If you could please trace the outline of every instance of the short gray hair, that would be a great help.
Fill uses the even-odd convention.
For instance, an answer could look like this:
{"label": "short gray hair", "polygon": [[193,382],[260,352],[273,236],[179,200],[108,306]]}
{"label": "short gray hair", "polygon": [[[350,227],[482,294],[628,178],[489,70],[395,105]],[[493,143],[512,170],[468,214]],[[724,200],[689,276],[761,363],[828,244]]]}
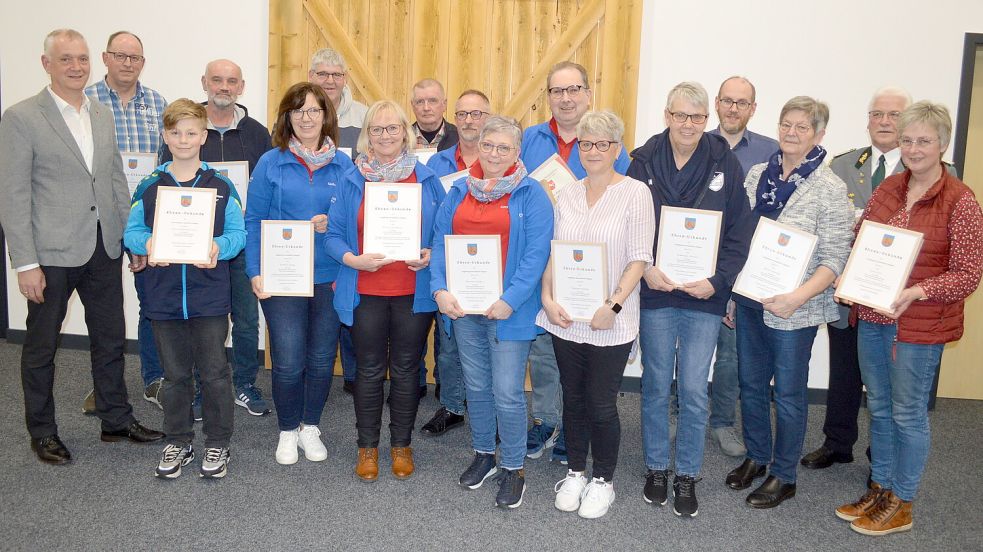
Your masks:
{"label": "short gray hair", "polygon": [[786,102],[780,113],[779,125],[789,111],[802,111],[806,113],[815,132],[823,131],[827,126],[829,119],[829,108],[827,104],[814,98],[807,96],[796,96]]}
{"label": "short gray hair", "polygon": [[484,140],[488,134],[495,133],[501,133],[510,135],[514,138],[515,147],[521,148],[522,136],[522,129],[520,123],[513,118],[499,115],[493,115],[487,120],[479,135],[479,141]]}
{"label": "short gray hair", "polygon": [[704,87],[699,83],[690,81],[686,81],[678,84],[672,88],[668,94],[665,109],[670,110],[673,102],[678,99],[684,100],[694,105],[701,106],[709,113],[709,101],[708,94]]}
{"label": "short gray hair", "polygon": [[64,37],[70,40],[80,40],[86,43],[84,36],[76,30],[68,28],[62,28],[51,31],[45,38],[43,44],[43,52],[46,56],[50,56],[51,49],[55,40],[60,37]]}
{"label": "short gray hair", "polygon": [[336,66],[340,66],[343,71],[347,71],[347,66],[343,57],[336,51],[330,48],[324,48],[315,52],[312,57],[310,69],[313,70],[319,65]]}
{"label": "short gray hair", "polygon": [[588,134],[592,134],[597,136],[601,136],[611,141],[618,142],[622,140],[624,132],[624,125],[621,119],[611,111],[607,110],[600,111],[590,111],[586,112],[576,127],[576,132],[578,139]]}
{"label": "short gray hair", "polygon": [[905,108],[909,107],[913,102],[913,98],[907,90],[897,86],[889,85],[877,89],[872,96],[868,105],[868,110],[872,110],[874,104],[879,98],[886,97],[899,97],[905,100]]}
{"label": "short gray hair", "polygon": [[898,123],[899,135],[903,133],[905,129],[911,125],[921,123],[934,128],[937,132],[942,150],[947,149],[951,137],[952,127],[952,119],[949,111],[944,105],[933,103],[927,100],[923,100],[910,105],[901,115]]}

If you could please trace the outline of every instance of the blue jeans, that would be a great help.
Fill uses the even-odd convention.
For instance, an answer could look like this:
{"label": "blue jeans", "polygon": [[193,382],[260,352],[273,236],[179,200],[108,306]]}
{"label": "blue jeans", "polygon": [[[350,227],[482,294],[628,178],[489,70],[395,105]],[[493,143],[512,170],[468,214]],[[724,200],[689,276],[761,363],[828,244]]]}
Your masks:
{"label": "blue jeans", "polygon": [[532,389],[531,398],[533,419],[541,419],[546,426],[558,427],[562,420],[562,392],[559,373],[551,336],[547,333],[540,335],[532,342],[529,355],[529,372]]}
{"label": "blue jeans", "polygon": [[230,261],[232,342],[232,365],[233,383],[236,388],[255,384],[259,366],[258,359],[258,304],[249,279],[245,271],[245,252],[242,252]]}
{"label": "blue jeans", "polygon": [[860,321],[858,325],[858,352],[863,383],[867,388],[867,402],[870,416],[872,480],[893,491],[901,500],[912,501],[915,497],[930,449],[930,428],[928,416],[928,403],[936,370],[944,348],[944,344],[916,344],[895,342],[897,327]]}
{"label": "blue jeans", "polygon": [[141,374],[145,388],[151,383],[163,377],[163,370],[159,358],[155,339],[150,320],[144,316],[142,307],[145,295],[144,286],[144,272],[133,273],[134,279],[134,285],[138,300],[139,313],[138,330],[138,341],[141,364]]}
{"label": "blue jeans", "polygon": [[673,375],[678,365],[677,393],[679,406],[675,461],[677,474],[697,477],[702,467],[707,419],[709,370],[720,324],[720,315],[685,309],[669,307],[657,309],[642,309],[640,317],[640,342],[642,357],[641,395],[642,439],[647,469],[664,470],[669,468],[670,454],[669,431],[669,402]]}
{"label": "blue jeans", "polygon": [[343,377],[345,381],[354,382],[356,373],[356,359],[351,334],[351,326],[341,325],[339,335],[340,354],[343,373]]}
{"label": "blue jeans", "polygon": [[737,401],[739,396],[738,365],[736,338],[736,330],[728,327],[721,323],[716,345],[716,359],[713,365],[713,372],[709,428],[714,429],[724,427],[733,427],[735,423]]}
{"label": "blue jeans", "polygon": [[525,366],[531,343],[526,341],[497,340],[496,320],[489,320],[481,315],[468,315],[453,321],[453,330],[462,364],[473,447],[476,452],[490,454],[495,452],[496,427],[500,438],[500,466],[506,469],[515,470],[522,468],[526,450],[526,399],[524,390]]}
{"label": "blue jeans", "polygon": [[340,324],[339,319],[333,305],[333,291],[330,283],[315,284],[314,297],[272,297],[261,302],[270,334],[272,365],[272,395],[276,408],[279,430],[286,431],[296,429],[302,421],[305,425],[318,425],[330,389]]}
{"label": "blue jeans", "polygon": [[[808,411],[807,385],[812,346],[817,332],[817,325],[794,330],[776,330],[765,325],[762,311],[738,304],[737,309],[737,343],[743,431],[748,458],[759,464],[770,464],[769,473],[785,483],[796,483],[796,473],[805,435]],[[772,438],[770,385],[773,378],[776,413],[776,426],[774,444]]]}
{"label": "blue jeans", "polygon": [[465,392],[463,371],[456,341],[443,328],[443,323],[438,316],[435,332],[439,340],[437,363],[437,372],[441,386],[440,402],[449,412],[463,416],[465,412]]}

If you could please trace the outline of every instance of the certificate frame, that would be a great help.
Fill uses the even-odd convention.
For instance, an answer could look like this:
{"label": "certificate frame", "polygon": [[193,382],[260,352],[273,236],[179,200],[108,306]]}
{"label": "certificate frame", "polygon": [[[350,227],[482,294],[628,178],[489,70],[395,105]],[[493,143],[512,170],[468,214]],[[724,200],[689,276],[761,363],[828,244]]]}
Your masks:
{"label": "certificate frame", "polygon": [[419,147],[411,151],[417,157],[417,161],[422,164],[426,165],[431,158],[438,153],[438,148],[435,146],[428,147]]}
{"label": "certificate frame", "polygon": [[[658,232],[656,240],[657,245],[654,266],[658,268],[674,283],[679,285],[712,277],[716,272],[717,259],[719,251],[723,213],[719,211],[667,206],[662,205],[658,222]],[[698,228],[700,219],[711,219],[712,236],[715,236],[709,268],[709,273],[688,281],[678,281],[669,274],[676,271],[666,270],[667,256],[666,252],[670,245],[666,221],[672,217],[682,217],[685,231],[689,231]],[[692,219],[692,227],[690,223]]]}
{"label": "certificate frame", "polygon": [[247,161],[229,161],[225,162],[208,162],[208,166],[232,182],[240,199],[242,210],[245,212],[248,193],[248,188],[250,180],[249,166]]}
{"label": "certificate frame", "polygon": [[[789,293],[801,285],[818,241],[818,236],[789,225],[775,221],[766,217],[760,217],[750,243],[748,256],[745,262],[744,268],[738,276],[732,289],[733,292],[759,302],[763,299],[784,293]],[[794,238],[797,248],[803,239],[808,245],[808,254],[803,256],[804,262],[795,268],[794,286],[791,290],[779,291],[768,296],[761,295],[753,290],[753,286],[749,279],[754,277],[748,273],[749,263],[757,263],[762,251],[775,251],[771,243],[783,248],[792,242]],[[769,241],[774,238],[774,242]]]}
{"label": "certificate frame", "polygon": [[[593,318],[593,314],[603,305],[609,296],[609,284],[607,266],[607,247],[605,243],[585,242],[562,240],[551,240],[551,255],[552,295],[554,300],[561,305],[573,321],[584,322],[590,322]],[[599,297],[586,297],[585,302],[589,300],[597,305],[592,310],[586,306],[582,309],[568,303],[563,297],[569,293],[576,295],[578,288],[567,290],[565,285],[561,286],[559,282],[567,280],[562,275],[567,267],[577,270],[576,265],[588,259],[596,259],[596,265],[591,264],[587,267],[600,273],[600,290],[590,290],[595,292],[599,291]],[[590,316],[577,316],[583,310],[590,310]],[[579,286],[579,290],[583,290],[583,286]]]}
{"label": "certificate frame", "polygon": [[130,195],[132,199],[136,190],[142,180],[154,172],[156,169],[157,153],[152,153],[125,151],[121,151],[120,154],[123,164],[124,171]]}
{"label": "certificate frame", "polygon": [[[260,274],[263,278],[263,292],[275,296],[314,297],[314,226],[310,220],[261,220]],[[305,267],[306,284],[303,289],[293,291],[281,289],[272,289],[268,287],[269,282],[268,277],[267,264],[270,260],[268,249],[275,243],[277,234],[281,240],[292,240],[294,235],[305,235],[308,240],[310,255]]]}
{"label": "certificate frame", "polygon": [[[152,246],[149,253],[148,261],[156,263],[191,264],[208,264],[211,260],[209,255],[214,236],[214,226],[217,195],[217,188],[202,188],[158,186],[155,206],[154,227],[152,231]],[[172,223],[169,215],[161,205],[174,203],[175,195],[178,199],[177,204],[184,208],[193,207],[200,202],[204,202],[206,206],[203,214],[198,208],[194,211],[199,213],[199,224],[203,227],[207,220],[207,241],[205,245],[197,244],[199,251],[204,256],[197,256],[190,254],[184,257],[163,255],[157,254],[161,239],[173,239]],[[195,238],[205,241],[200,235]]]}
{"label": "certificate frame", "polygon": [[[394,259],[398,261],[419,260],[422,243],[422,183],[413,183],[366,182],[364,188],[364,208],[363,241],[361,253],[382,253],[389,259]],[[407,227],[412,226],[413,230],[407,250],[399,254],[391,255],[386,251],[387,247],[378,244],[383,239],[375,235],[376,228],[380,223],[376,218],[374,207],[378,197],[385,193],[389,203],[399,202],[398,194],[403,191],[412,191],[420,201],[413,205],[415,212]],[[411,245],[414,252],[410,254]]]}
{"label": "certificate frame", "polygon": [[446,193],[448,193],[455,182],[461,178],[468,176],[470,173],[470,169],[465,169],[444,176],[439,179]]}
{"label": "certificate frame", "polygon": [[[476,249],[474,254],[478,254],[477,248],[482,246],[493,248],[495,271],[492,275],[496,283],[495,294],[495,300],[500,299],[503,293],[503,275],[501,239],[500,235],[444,235],[445,247],[445,266],[447,289],[461,303],[460,293],[455,293],[455,290],[459,290],[459,284],[463,284],[457,274],[457,251],[461,248],[461,244],[465,244],[465,251],[472,255],[469,245],[475,245]],[[462,304],[462,309],[465,314],[484,314],[486,309],[467,308]],[[494,299],[488,306],[494,303]]]}
{"label": "certificate frame", "polygon": [[558,153],[554,153],[535,169],[528,176],[538,181],[547,193],[552,203],[556,204],[556,195],[566,187],[579,181],[570,169],[568,165]]}
{"label": "certificate frame", "polygon": [[[891,305],[896,301],[906,286],[912,270],[923,245],[924,237],[922,233],[872,221],[866,220],[862,222],[848,260],[838,282],[834,296],[884,312],[892,312]],[[889,272],[895,271],[895,277],[890,279],[890,301],[885,304],[862,294],[857,287],[862,285],[855,280],[862,277],[862,272],[869,269],[869,263],[873,262],[867,256],[878,257],[882,259],[893,258],[900,254],[900,259],[895,258],[896,262],[884,269]],[[897,245],[902,247],[889,253],[886,250]],[[907,239],[897,240],[897,236],[903,236]],[[883,259],[878,261],[883,264]]]}

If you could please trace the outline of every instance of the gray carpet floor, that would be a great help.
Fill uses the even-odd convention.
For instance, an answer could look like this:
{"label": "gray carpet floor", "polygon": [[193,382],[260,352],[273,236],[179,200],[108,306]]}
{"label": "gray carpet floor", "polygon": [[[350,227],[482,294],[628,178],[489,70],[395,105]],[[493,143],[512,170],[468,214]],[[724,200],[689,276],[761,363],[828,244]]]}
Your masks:
{"label": "gray carpet floor", "polygon": [[[617,500],[605,518],[587,521],[553,508],[553,484],[565,475],[565,468],[541,459],[526,461],[528,491],[520,509],[506,511],[494,508],[494,484],[470,492],[456,485],[457,477],[471,460],[467,428],[458,428],[439,438],[414,437],[417,473],[408,481],[396,481],[388,471],[388,447],[382,447],[381,477],[375,484],[360,483],[351,472],[356,457],[353,403],[336,378],[320,427],[330,455],[326,462],[280,466],[272,459],[278,435],[274,416],[253,417],[237,406],[229,476],[223,480],[203,481],[191,469],[175,481],[161,481],[152,476],[162,446],[99,442],[99,420],[81,415],[81,400],[91,386],[87,352],[60,351],[55,390],[60,435],[75,457],[73,465],[57,467],[40,464],[32,454],[23,421],[19,365],[20,347],[0,339],[0,402],[10,414],[0,419],[0,491],[0,550],[155,550],[159,549],[264,550],[295,549],[358,550],[981,550],[983,447],[980,438],[983,401],[939,400],[931,419],[934,444],[915,509],[915,524],[912,532],[877,539],[858,535],[833,515],[833,508],[860,495],[867,475],[865,410],[862,414],[858,461],[821,471],[799,470],[798,495],[774,510],[756,511],[744,505],[745,492],[730,491],[723,483],[724,475],[740,461],[725,456],[708,440],[702,480],[697,487],[700,509],[696,519],[678,519],[669,507],[654,507],[642,501],[643,472],[638,395],[628,393],[619,400],[623,430],[620,461],[615,480]],[[137,418],[150,427],[161,427],[161,410],[142,399],[137,357],[127,356],[127,383]],[[811,407],[806,451],[821,443],[822,405]],[[431,394],[421,402],[418,428],[439,407]],[[270,375],[262,370],[257,384],[269,394]]]}

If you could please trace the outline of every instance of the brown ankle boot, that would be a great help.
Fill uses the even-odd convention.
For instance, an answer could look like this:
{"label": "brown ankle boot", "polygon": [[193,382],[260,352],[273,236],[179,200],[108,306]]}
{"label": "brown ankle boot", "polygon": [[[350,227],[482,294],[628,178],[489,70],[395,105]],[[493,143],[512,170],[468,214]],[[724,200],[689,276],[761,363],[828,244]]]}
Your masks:
{"label": "brown ankle boot", "polygon": [[880,536],[898,532],[910,530],[912,526],[912,502],[901,501],[891,490],[883,492],[881,498],[876,504],[866,515],[851,522],[851,528],[858,533],[873,536]]}
{"label": "brown ankle boot", "polygon": [[359,448],[358,453],[358,462],[355,468],[355,474],[364,481],[369,482],[375,481],[378,477],[378,448]]}
{"label": "brown ankle boot", "polygon": [[414,465],[412,451],[411,447],[394,447],[391,449],[392,467],[392,472],[397,479],[407,479],[414,473]]}
{"label": "brown ankle boot", "polygon": [[884,493],[882,488],[878,483],[873,483],[873,486],[859,499],[855,502],[843,505],[836,509],[835,515],[841,519],[848,521],[852,521],[864,516],[873,509]]}

